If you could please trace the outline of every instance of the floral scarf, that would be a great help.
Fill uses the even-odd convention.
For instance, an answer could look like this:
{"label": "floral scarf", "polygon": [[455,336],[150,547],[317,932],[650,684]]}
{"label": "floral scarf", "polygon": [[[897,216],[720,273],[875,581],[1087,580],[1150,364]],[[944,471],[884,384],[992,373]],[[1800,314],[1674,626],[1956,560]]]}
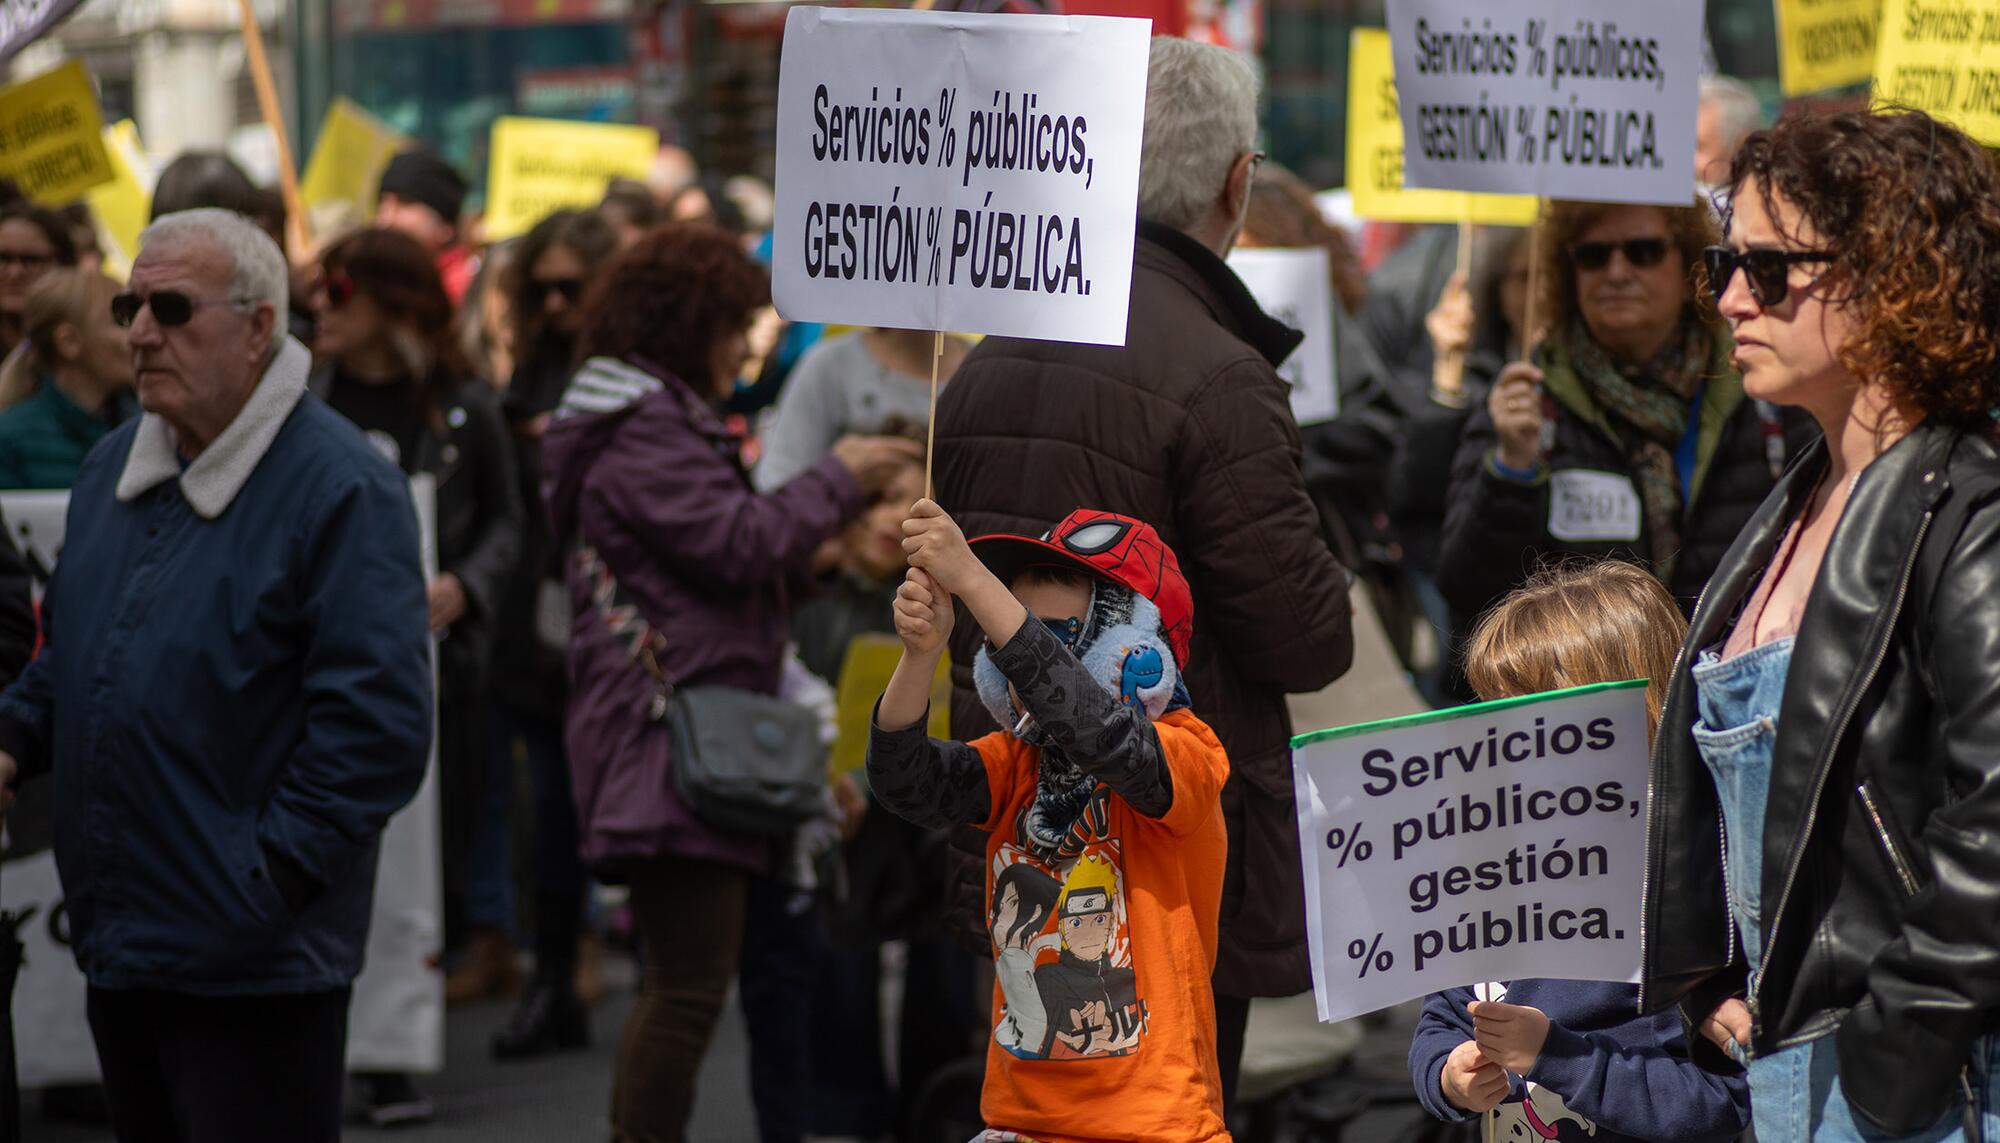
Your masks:
{"label": "floral scarf", "polygon": [[1701,386],[1711,347],[1709,331],[1698,322],[1684,322],[1682,332],[1643,366],[1617,366],[1590,335],[1579,317],[1571,326],[1572,363],[1583,386],[1607,416],[1624,447],[1640,493],[1655,575],[1666,580],[1681,546],[1680,523],[1685,500],[1674,453],[1688,430],[1692,402]]}

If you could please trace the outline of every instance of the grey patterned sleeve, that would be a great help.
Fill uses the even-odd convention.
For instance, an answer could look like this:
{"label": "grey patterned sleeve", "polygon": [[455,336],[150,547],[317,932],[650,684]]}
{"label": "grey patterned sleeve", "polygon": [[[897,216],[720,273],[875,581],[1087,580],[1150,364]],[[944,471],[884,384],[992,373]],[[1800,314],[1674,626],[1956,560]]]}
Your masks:
{"label": "grey patterned sleeve", "polygon": [[1123,702],[1089,675],[1075,655],[1044,625],[1031,617],[1008,644],[993,653],[994,664],[1012,684],[1038,725],[1077,766],[1101,780],[1140,813],[1156,819],[1165,817],[1172,805],[1171,776],[1156,729],[1144,713]]}
{"label": "grey patterned sleeve", "polygon": [[932,740],[924,733],[929,716],[903,731],[885,731],[871,718],[871,736],[865,764],[871,791],[882,804],[905,819],[925,828],[940,829],[980,823],[991,815],[991,795],[983,760],[976,749],[963,743]]}

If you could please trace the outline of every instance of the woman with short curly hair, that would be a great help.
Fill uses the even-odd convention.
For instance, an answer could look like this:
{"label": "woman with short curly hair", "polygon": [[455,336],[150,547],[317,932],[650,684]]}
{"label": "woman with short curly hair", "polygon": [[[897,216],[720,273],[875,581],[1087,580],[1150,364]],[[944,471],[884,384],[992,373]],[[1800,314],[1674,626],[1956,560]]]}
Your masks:
{"label": "woman with short curly hair", "polygon": [[771,863],[770,842],[699,820],[673,791],[664,728],[646,714],[660,687],[632,649],[647,646],[662,677],[676,687],[715,685],[775,694],[792,602],[838,557],[828,544],[922,450],[911,441],[847,436],[823,459],[768,495],[754,493],[739,459],[740,444],[715,411],[742,367],[749,320],[768,300],[768,279],[727,233],[700,224],[671,224],[651,231],[617,259],[583,298],[580,365],[543,440],[543,488],[567,562],[571,609],[567,743],[584,856],[603,876],[626,882],[645,949],[644,985],[620,1044],[611,1115],[615,1140],[671,1141],[683,1138],[696,1072],[738,960],[748,876]]}
{"label": "woman with short curly hair", "polygon": [[1643,942],[1646,1000],[1655,1010],[1676,1003],[1716,1048],[1747,1064],[1760,1139],[1982,1138],[2000,1131],[2000,832],[2000,344],[2000,205],[1992,157],[1971,139],[1917,111],[1795,113],[1748,139],[1732,164],[1728,242],[1705,252],[1705,283],[1736,336],[1735,358],[1751,396],[1808,411],[1825,433],[1766,500],[1720,566],[1695,616],[1668,694],[1656,752]]}
{"label": "woman with short curly hair", "polygon": [[1525,580],[1537,566],[1559,558],[1616,558],[1641,564],[1663,581],[1686,612],[1735,536],[1776,481],[1788,459],[1813,437],[1810,419],[1746,397],[1731,358],[1727,326],[1697,302],[1694,271],[1717,231],[1709,208],[1691,200],[1677,207],[1555,201],[1545,211],[1536,259],[1541,295],[1535,308],[1542,337],[1532,359],[1504,367],[1467,423],[1454,458],[1437,559],[1437,585],[1458,616],[1469,621]]}

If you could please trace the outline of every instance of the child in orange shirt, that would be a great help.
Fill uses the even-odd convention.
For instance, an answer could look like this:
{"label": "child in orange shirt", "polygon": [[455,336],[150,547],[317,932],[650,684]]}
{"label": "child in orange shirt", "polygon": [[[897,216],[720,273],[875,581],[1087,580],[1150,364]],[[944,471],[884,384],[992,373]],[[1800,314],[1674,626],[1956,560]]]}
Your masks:
{"label": "child in orange shirt", "polygon": [[[877,800],[924,827],[974,824],[988,832],[986,884],[997,977],[982,1112],[990,1141],[1181,1143],[1225,1140],[1210,984],[1227,840],[1218,800],[1229,766],[1215,734],[1193,714],[1178,675],[1192,630],[1192,599],[1175,557],[1149,525],[1113,514],[1079,509],[1044,537],[988,536],[969,544],[941,508],[925,499],[904,525],[911,569],[898,594],[894,615],[904,654],[877,708],[866,771]],[[987,637],[974,665],[979,692],[1005,730],[967,744],[925,738],[930,682],[954,624],[952,595],[962,600]]]}

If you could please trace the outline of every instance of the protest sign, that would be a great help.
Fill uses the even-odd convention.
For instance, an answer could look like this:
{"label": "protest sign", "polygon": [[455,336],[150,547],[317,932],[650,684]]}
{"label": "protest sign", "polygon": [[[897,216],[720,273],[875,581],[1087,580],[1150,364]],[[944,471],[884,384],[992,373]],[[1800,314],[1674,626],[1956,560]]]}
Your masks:
{"label": "protest sign", "polygon": [[[443,943],[435,744],[426,776],[414,800],[390,819],[381,839],[364,970],[355,982],[348,1019],[347,1062],[349,1070],[437,1071],[442,1067],[444,1045],[442,975],[432,964]],[[19,1082],[26,1088],[97,1081],[101,1074],[85,1011],[86,981],[75,962],[62,887],[50,845],[53,811],[52,784],[47,779],[28,784],[5,822],[6,846],[0,866],[0,910],[23,916],[19,931],[26,957],[15,991],[13,1011],[16,1043],[33,1047],[19,1055]],[[67,491],[0,491],[0,510],[30,570],[37,601],[61,553],[69,498]],[[426,475],[412,481],[426,571],[435,570],[435,482]]]}
{"label": "protest sign", "polygon": [[1406,142],[1405,186],[1589,200],[1687,206],[1693,202],[1697,86],[1702,60],[1701,22],[1681,5],[1642,0],[1389,0],[1388,21]]}
{"label": "protest sign", "polygon": [[1775,0],[1781,89],[1788,98],[1865,82],[1873,72],[1877,51],[1877,27],[1883,0]]}
{"label": "protest sign", "polygon": [[343,95],[335,98],[324,116],[301,182],[301,198],[308,210],[340,204],[351,208],[355,218],[366,219],[373,217],[378,184],[383,171],[406,140],[355,103]]}
{"label": "protest sign", "polygon": [[52,29],[81,5],[81,0],[0,0],[0,65],[4,65],[22,48]]}
{"label": "protest sign", "polygon": [[1510,699],[1301,736],[1294,743],[1295,788],[1316,1000],[1322,1021],[1342,1020],[1454,986],[1531,977],[1615,981],[1636,981],[1646,818],[1648,743],[1644,682],[1623,682]]}
{"label": "protest sign", "polygon": [[1525,226],[1534,223],[1538,202],[1531,196],[1467,194],[1455,191],[1408,189],[1404,187],[1404,140],[1388,33],[1380,28],[1357,28],[1351,31],[1348,86],[1347,178],[1356,217],[1385,221],[1451,223],[1465,222]]}
{"label": "protest sign", "polygon": [[94,187],[115,178],[101,136],[103,126],[95,92],[81,62],[74,60],[41,75],[0,90],[0,173],[14,180],[33,201],[53,206],[67,205]]}
{"label": "protest sign", "polygon": [[487,194],[486,235],[493,242],[523,234],[554,211],[570,208],[595,208],[613,178],[645,179],[660,144],[657,130],[648,127],[502,116],[492,126]]}
{"label": "protest sign", "polygon": [[1875,95],[1892,103],[1922,110],[1954,124],[1985,145],[2000,146],[2000,0],[1884,0],[1875,75]]}
{"label": "protest sign", "polygon": [[127,277],[137,253],[139,237],[150,220],[151,175],[135,125],[129,118],[104,129],[104,145],[114,173],[113,180],[90,190],[85,198],[97,226],[106,272],[121,280]]}
{"label": "protest sign", "polygon": [[797,7],[788,13],[780,77],[773,293],[779,310],[787,319],[981,333],[1102,344],[1124,345],[1132,265],[1148,51],[1148,22],[1132,19]]}
{"label": "protest sign", "polygon": [[1338,386],[1330,262],[1326,249],[1269,249],[1239,248],[1227,260],[1261,307],[1271,316],[1304,334],[1304,340],[1276,369],[1289,388],[1291,406],[1298,425],[1305,426],[1331,420],[1338,414]]}

